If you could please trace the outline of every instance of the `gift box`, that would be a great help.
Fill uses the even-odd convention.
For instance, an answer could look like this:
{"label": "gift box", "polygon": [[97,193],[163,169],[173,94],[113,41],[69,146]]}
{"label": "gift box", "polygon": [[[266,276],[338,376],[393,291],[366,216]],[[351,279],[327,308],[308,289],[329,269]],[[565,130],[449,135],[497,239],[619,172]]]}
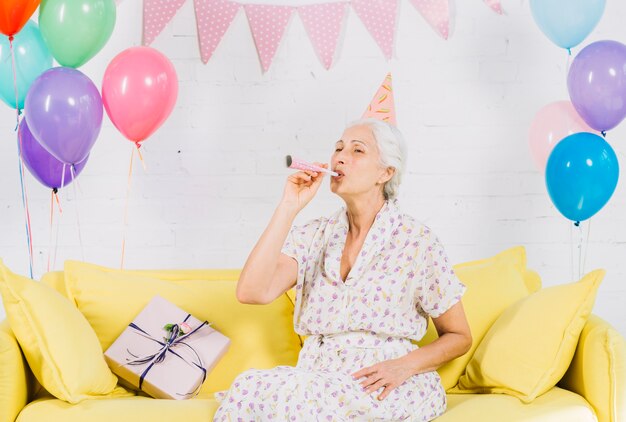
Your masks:
{"label": "gift box", "polygon": [[143,391],[154,398],[185,399],[194,397],[199,391],[207,375],[227,351],[231,341],[213,328],[205,321],[200,321],[160,296],[155,296],[107,350],[104,354],[106,360],[113,373],[133,387]]}

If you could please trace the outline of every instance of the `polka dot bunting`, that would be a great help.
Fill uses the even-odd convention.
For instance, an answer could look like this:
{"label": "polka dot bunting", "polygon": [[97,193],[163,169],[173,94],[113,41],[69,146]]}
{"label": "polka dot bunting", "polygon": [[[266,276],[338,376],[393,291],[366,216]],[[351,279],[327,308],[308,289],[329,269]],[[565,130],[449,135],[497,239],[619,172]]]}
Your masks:
{"label": "polka dot bunting", "polygon": [[143,28],[143,45],[149,46],[170,21],[185,2],[185,0],[144,0],[143,7],[143,17],[144,21]]}
{"label": "polka dot bunting", "polygon": [[484,0],[484,1],[492,10],[501,15],[503,14],[503,10],[501,6],[500,0]]}
{"label": "polka dot bunting", "polygon": [[325,68],[329,69],[332,63],[346,13],[347,7],[347,3],[324,3],[298,7],[298,13],[317,54]]}
{"label": "polka dot bunting", "polygon": [[381,49],[386,59],[391,59],[393,50],[398,2],[397,0],[352,0],[351,4],[356,13]]}
{"label": "polka dot bunting", "polygon": [[[240,7],[244,7],[259,56],[263,72],[268,70],[279,45],[292,12],[297,10],[316,53],[326,69],[330,68],[335,57],[348,6],[350,4],[387,59],[392,58],[397,18],[398,0],[347,0],[323,3],[306,4],[298,7],[261,4],[246,4],[242,1],[226,0],[194,0],[199,43],[202,61],[207,63],[234,19]],[[150,45],[181,8],[186,0],[143,0],[143,45]],[[449,0],[409,0],[435,31],[445,39],[449,37]],[[482,0],[485,4],[498,14],[503,14],[500,0]],[[123,0],[115,0],[118,5]]]}
{"label": "polka dot bunting", "polygon": [[198,38],[200,47],[201,59],[206,64],[224,35],[238,11],[241,5],[235,2],[224,0],[194,0]]}
{"label": "polka dot bunting", "polygon": [[449,4],[448,0],[411,0],[411,2],[424,18],[436,32],[440,34],[444,39],[448,39],[449,33]]}
{"label": "polka dot bunting", "polygon": [[268,70],[272,61],[294,8],[286,6],[247,4],[244,7],[262,66],[263,72]]}

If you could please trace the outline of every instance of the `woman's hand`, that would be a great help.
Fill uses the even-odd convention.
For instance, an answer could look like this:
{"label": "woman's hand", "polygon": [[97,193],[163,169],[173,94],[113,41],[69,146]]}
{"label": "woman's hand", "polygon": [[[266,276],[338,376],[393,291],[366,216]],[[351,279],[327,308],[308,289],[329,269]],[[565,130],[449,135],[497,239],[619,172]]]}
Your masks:
{"label": "woman's hand", "polygon": [[366,378],[359,383],[365,390],[366,395],[378,390],[379,388],[384,387],[382,393],[378,396],[378,400],[382,400],[388,396],[392,390],[403,384],[405,380],[414,375],[413,369],[409,366],[407,361],[401,358],[387,360],[362,369],[352,374],[354,379]]}
{"label": "woman's hand", "polygon": [[[305,171],[300,171],[289,176],[284,189],[282,200],[281,202],[294,208],[298,212],[306,206],[316,194],[320,186],[325,175],[323,172]],[[316,163],[312,163],[320,167],[328,168],[328,164]]]}

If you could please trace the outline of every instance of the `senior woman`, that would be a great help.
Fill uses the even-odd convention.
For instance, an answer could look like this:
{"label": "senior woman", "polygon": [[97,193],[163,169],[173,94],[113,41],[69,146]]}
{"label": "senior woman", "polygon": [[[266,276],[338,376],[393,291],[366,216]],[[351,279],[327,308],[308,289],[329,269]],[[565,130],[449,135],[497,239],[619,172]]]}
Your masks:
{"label": "senior woman", "polygon": [[[405,144],[397,128],[381,120],[363,119],[349,125],[335,147],[330,166],[340,175],[331,177],[330,187],[346,204],[331,216],[315,219],[301,226],[292,226],[295,217],[315,195],[322,183],[325,173],[299,172],[288,177],[283,196],[268,225],[246,261],[237,286],[238,301],[251,304],[268,304],[295,286],[294,328],[298,334],[307,336],[295,367],[281,366],[265,370],[251,369],[239,375],[228,390],[215,395],[221,402],[213,420],[284,420],[297,421],[390,420],[430,421],[446,410],[446,396],[436,369],[443,364],[467,352],[472,342],[470,331],[460,299],[466,289],[453,272],[441,243],[428,227],[399,210],[396,198],[406,159]],[[411,340],[420,340],[425,333],[430,315],[440,338],[419,349]]]}

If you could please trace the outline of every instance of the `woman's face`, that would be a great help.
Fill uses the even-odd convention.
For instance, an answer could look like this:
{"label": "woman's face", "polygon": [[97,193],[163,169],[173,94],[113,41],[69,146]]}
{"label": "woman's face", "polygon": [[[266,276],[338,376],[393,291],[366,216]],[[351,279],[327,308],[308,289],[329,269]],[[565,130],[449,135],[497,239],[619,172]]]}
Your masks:
{"label": "woman's face", "polygon": [[333,176],[330,181],[331,191],[342,197],[362,194],[375,190],[382,190],[383,184],[393,176],[393,170],[388,170],[380,166],[380,156],[376,141],[370,128],[364,124],[346,129],[341,138],[335,145],[335,150],[331,158],[331,168],[340,175]]}

